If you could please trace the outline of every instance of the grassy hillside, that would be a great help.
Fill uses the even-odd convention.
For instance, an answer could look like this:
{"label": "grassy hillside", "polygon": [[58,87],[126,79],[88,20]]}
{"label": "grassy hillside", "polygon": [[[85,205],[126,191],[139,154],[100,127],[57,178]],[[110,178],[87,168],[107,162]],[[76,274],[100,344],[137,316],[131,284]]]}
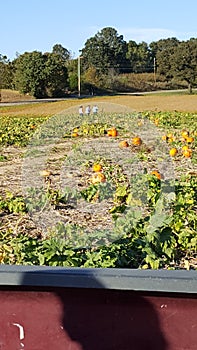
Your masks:
{"label": "grassy hillside", "polygon": [[18,91],[6,89],[1,89],[1,102],[16,102],[20,101],[33,100],[34,98],[29,95],[24,95],[19,93]]}

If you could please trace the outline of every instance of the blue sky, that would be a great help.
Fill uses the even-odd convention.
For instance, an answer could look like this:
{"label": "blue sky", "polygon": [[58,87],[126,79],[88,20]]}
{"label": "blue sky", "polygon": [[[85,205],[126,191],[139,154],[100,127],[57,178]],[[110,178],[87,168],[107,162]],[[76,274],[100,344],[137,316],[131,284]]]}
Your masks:
{"label": "blue sky", "polygon": [[133,40],[138,43],[144,41],[148,43],[162,39],[171,37],[175,37],[180,40],[186,40],[192,37],[197,37],[197,23],[196,19],[197,9],[197,1],[195,0],[131,0],[98,0],[96,1],[88,0],[6,0],[1,0],[0,33],[0,54],[6,55],[10,60],[14,59],[17,53],[21,54],[25,52],[30,52],[35,50],[45,52],[51,52],[54,44],[59,44],[71,51],[74,57],[78,56],[79,50],[83,48],[87,39],[93,36],[104,27],[113,27],[122,35],[126,41]]}

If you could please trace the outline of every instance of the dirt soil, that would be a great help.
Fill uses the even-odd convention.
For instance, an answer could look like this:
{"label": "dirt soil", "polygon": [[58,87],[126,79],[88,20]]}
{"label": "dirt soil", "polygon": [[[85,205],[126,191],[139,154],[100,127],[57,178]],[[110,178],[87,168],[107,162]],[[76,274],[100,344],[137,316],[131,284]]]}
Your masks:
{"label": "dirt soil", "polygon": [[[71,204],[67,205],[59,205],[55,210],[53,207],[49,208],[43,212],[33,215],[29,213],[23,215],[19,214],[1,214],[1,222],[3,231],[10,228],[16,234],[20,232],[27,233],[34,236],[45,237],[47,229],[50,228],[59,222],[74,224],[91,229],[109,229],[113,227],[112,219],[109,210],[112,205],[112,203],[103,200],[101,205],[97,204],[96,207],[89,204],[84,207],[84,201],[77,203],[77,207]],[[24,179],[23,175],[24,159],[25,150],[13,147],[9,147],[1,150],[1,155],[3,155],[8,159],[5,161],[0,163],[0,195],[5,195],[7,190],[16,195],[20,195],[24,194]],[[69,142],[64,142],[57,144],[48,157],[46,167],[51,171],[50,180],[50,187],[55,190],[56,189],[62,190],[62,182],[65,182],[62,178],[65,174],[62,175],[65,156],[72,146]],[[82,189],[86,187],[91,176],[91,172],[85,171],[83,174],[75,169],[70,170],[69,175],[71,182],[77,183],[78,187]],[[35,179],[42,182],[42,186],[47,189],[49,182],[40,177],[35,174]],[[37,165],[34,163],[35,169],[37,169]]]}

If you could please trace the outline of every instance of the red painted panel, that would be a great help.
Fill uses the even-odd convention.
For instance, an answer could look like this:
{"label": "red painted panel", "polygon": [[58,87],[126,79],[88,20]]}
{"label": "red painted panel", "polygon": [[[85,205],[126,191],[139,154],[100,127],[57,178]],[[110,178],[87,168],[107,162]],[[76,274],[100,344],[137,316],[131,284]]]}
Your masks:
{"label": "red painted panel", "polygon": [[0,290],[0,350],[109,350],[197,350],[197,299],[191,296],[183,297],[179,295],[148,295],[135,293],[131,291],[118,291],[99,289],[75,289],[63,288],[40,290],[33,291],[29,290]]}
{"label": "red painted panel", "polygon": [[194,350],[197,349],[197,298],[189,298],[189,296],[186,298],[174,298],[164,297],[159,299],[155,298],[151,298],[151,301],[159,318],[160,323],[160,327],[168,342],[168,348],[175,350],[185,350],[190,349]]}
{"label": "red painted panel", "polygon": [[63,312],[62,301],[55,293],[45,292],[9,292],[5,291],[0,293],[0,350],[17,350],[21,349],[36,350],[46,349],[51,350],[67,350],[65,349],[74,350],[82,349],[73,342],[72,342],[66,331],[64,330],[63,319]]}

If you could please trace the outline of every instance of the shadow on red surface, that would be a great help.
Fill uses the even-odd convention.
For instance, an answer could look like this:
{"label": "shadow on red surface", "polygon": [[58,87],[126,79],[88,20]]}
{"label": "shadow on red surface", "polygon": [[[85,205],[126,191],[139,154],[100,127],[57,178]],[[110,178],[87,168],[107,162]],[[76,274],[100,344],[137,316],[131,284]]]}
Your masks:
{"label": "shadow on red surface", "polygon": [[[158,272],[126,271],[100,271],[77,269],[36,269],[28,268],[27,274],[24,266],[18,271],[7,268],[5,272],[0,268],[0,350],[7,350],[93,350],[196,350],[197,338],[197,301],[196,294],[188,293],[187,286],[190,282],[190,290],[196,290],[196,278],[194,274],[182,275],[167,274]],[[175,291],[185,286],[186,294],[181,293],[163,292],[165,283],[169,284],[168,291],[172,286],[176,280]],[[6,279],[6,284],[1,282]],[[172,279],[172,275],[177,277]]]}

